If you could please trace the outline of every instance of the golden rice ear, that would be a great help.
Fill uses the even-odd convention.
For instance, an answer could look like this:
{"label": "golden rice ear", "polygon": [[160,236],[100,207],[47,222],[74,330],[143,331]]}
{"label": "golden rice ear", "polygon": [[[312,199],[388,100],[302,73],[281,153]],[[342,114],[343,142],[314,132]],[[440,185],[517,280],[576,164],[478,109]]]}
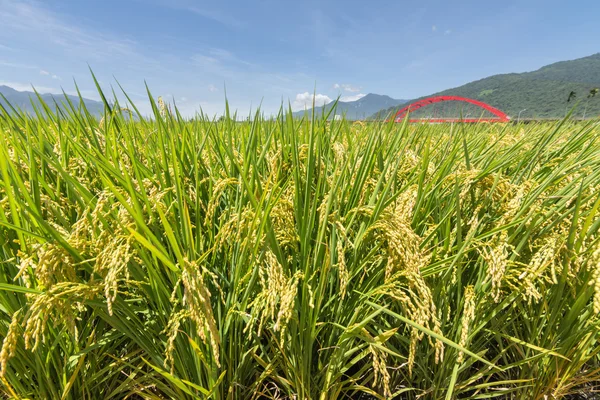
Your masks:
{"label": "golden rice ear", "polygon": [[163,96],[159,96],[157,100],[158,104],[158,106],[161,117],[165,118],[167,115],[168,110],[162,97]]}
{"label": "golden rice ear", "polygon": [[487,271],[491,281],[492,289],[492,297],[497,304],[500,300],[502,282],[503,282],[508,265],[508,260],[511,249],[511,247],[507,242],[507,235],[505,231],[502,231],[502,233],[496,236],[490,244],[480,250],[481,254],[487,265]]}
{"label": "golden rice ear", "polygon": [[345,248],[343,244],[343,239],[340,237],[338,240],[336,247],[337,247],[337,264],[339,279],[341,300],[345,298],[349,281],[350,279],[350,275],[346,265],[345,254]]}
{"label": "golden rice ear", "polygon": [[189,318],[195,323],[197,335],[206,343],[210,345],[215,363],[220,367],[220,354],[219,350],[220,344],[220,337],[212,306],[210,301],[211,295],[204,281],[204,275],[203,268],[194,261],[190,261],[186,259],[185,263],[182,267],[181,279],[184,289],[183,304],[189,314]]}
{"label": "golden rice ear", "polygon": [[9,326],[8,331],[2,343],[2,346],[0,352],[0,378],[5,376],[9,360],[14,356],[16,350],[17,344],[18,339],[20,335],[19,329],[20,325],[19,316],[21,311],[17,310],[13,315]]}
{"label": "golden rice ear", "polygon": [[252,319],[252,323],[248,325],[248,330],[254,323],[258,322],[257,333],[260,337],[263,328],[267,323],[271,325],[273,332],[278,332],[282,347],[285,340],[286,334],[286,329],[295,309],[297,292],[299,283],[303,278],[303,274],[299,271],[289,278],[284,271],[283,267],[271,250],[267,250],[262,260],[259,264],[260,284],[261,290],[248,307],[251,313]]}
{"label": "golden rice ear", "polygon": [[[464,298],[463,313],[461,321],[461,334],[459,344],[463,348],[467,347],[468,336],[469,334],[470,325],[473,321],[475,317],[475,296],[474,287],[471,285],[465,287],[464,294]],[[457,359],[457,363],[460,364],[464,361],[464,353],[460,350]]]}
{"label": "golden rice ear", "polygon": [[[421,237],[415,233],[410,224],[412,216],[412,195],[408,195],[398,201],[393,211],[387,210],[382,216],[370,229],[380,233],[381,237],[386,239],[387,259],[385,274],[385,281],[387,285],[380,289],[380,293],[398,300],[411,319],[421,325],[427,327],[442,336],[441,325],[431,289],[421,274],[422,269],[427,265],[430,255],[421,250]],[[424,337],[423,333],[411,327],[409,351],[407,364],[409,376],[412,376],[413,368],[416,361],[417,345]],[[437,339],[433,341],[428,337],[429,342],[434,348],[436,365],[444,359],[444,343]]]}
{"label": "golden rice ear", "polygon": [[593,278],[591,282],[594,287],[593,308],[595,314],[600,314],[600,241],[596,246],[596,248],[592,255],[590,259],[591,270],[593,271]]}
{"label": "golden rice ear", "polygon": [[390,381],[391,379],[386,362],[387,358],[387,353],[376,348],[375,346],[369,345],[369,352],[371,353],[373,370],[374,377],[373,379],[375,383],[379,383],[383,389],[383,396],[386,398],[391,398],[392,394],[390,386]]}
{"label": "golden rice ear", "polygon": [[174,354],[176,350],[175,341],[179,333],[180,327],[182,322],[187,319],[191,317],[191,313],[186,310],[180,310],[176,312],[174,307],[171,315],[168,322],[167,326],[163,332],[167,335],[167,343],[165,351],[165,357],[164,366],[169,368],[172,375],[174,372],[174,367],[175,361]]}

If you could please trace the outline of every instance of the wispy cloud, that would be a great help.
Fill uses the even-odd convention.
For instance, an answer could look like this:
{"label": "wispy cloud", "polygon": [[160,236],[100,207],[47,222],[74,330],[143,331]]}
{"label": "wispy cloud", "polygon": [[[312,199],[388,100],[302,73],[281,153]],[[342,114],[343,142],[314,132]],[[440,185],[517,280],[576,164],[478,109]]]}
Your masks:
{"label": "wispy cloud", "polygon": [[6,61],[0,60],[0,66],[10,67],[14,68],[25,69],[38,69],[38,67],[37,66],[19,63],[8,62]]}
{"label": "wispy cloud", "polygon": [[411,61],[402,67],[402,69],[407,70],[413,70],[422,68],[425,64],[426,59],[416,59]]}
{"label": "wispy cloud", "polygon": [[196,54],[196,55],[191,56],[191,59],[196,65],[204,67],[214,66],[215,65],[220,64],[220,61],[213,57],[208,56],[200,54]]}
{"label": "wispy cloud", "polygon": [[436,32],[437,30],[437,26],[435,25],[433,25],[431,29],[433,31],[431,32]]}
{"label": "wispy cloud", "polygon": [[250,66],[257,66],[252,63],[242,59],[238,57],[230,51],[224,49],[218,48],[211,48],[208,53],[213,57],[219,60],[224,62],[228,62]]}
{"label": "wispy cloud", "polygon": [[450,35],[452,32],[453,31],[449,29],[444,31],[444,35]]}
{"label": "wispy cloud", "polygon": [[359,87],[354,86],[350,84],[341,84],[335,83],[333,86],[334,89],[342,90],[348,92],[355,93],[360,92],[361,88]]}
{"label": "wispy cloud", "polygon": [[[202,4],[193,0],[155,0],[154,4],[164,7],[166,7],[177,10],[181,10],[195,14],[205,19],[211,20],[230,28],[240,29],[247,25],[243,20],[233,15],[231,11],[225,11],[214,6],[219,3],[214,3],[211,5],[206,2],[201,2],[205,4]],[[148,0],[137,0],[144,3]]]}
{"label": "wispy cloud", "polygon": [[241,28],[246,25],[240,20],[234,17],[229,13],[225,13],[215,9],[200,8],[196,6],[188,6],[190,7],[185,7],[185,9],[205,18],[210,19],[229,27],[236,28]]}
{"label": "wispy cloud", "polygon": [[203,72],[228,79],[236,78],[240,78],[246,75],[249,69],[253,69],[256,72],[261,68],[257,65],[244,60],[238,57],[233,53],[227,50],[218,48],[210,48],[204,52],[193,55],[190,57],[194,65],[202,68]]}
{"label": "wispy cloud", "polygon": [[[311,62],[298,58],[279,62],[270,62],[268,57],[256,58],[256,51],[249,51],[238,43],[225,45],[208,37],[198,40],[190,37],[170,47],[167,41],[154,41],[147,37],[128,32],[123,33],[113,24],[85,24],[86,17],[41,0],[0,0],[0,43],[15,44],[19,58],[9,57],[0,50],[0,59],[5,59],[5,63],[17,68],[16,62],[32,62],[31,71],[9,71],[11,76],[2,76],[8,81],[41,83],[49,91],[60,92],[64,79],[67,92],[73,89],[67,77],[76,77],[82,91],[94,88],[87,79],[86,62],[91,65],[104,88],[110,90],[111,75],[115,74],[129,94],[141,90],[142,79],[146,79],[154,93],[171,92],[177,100],[184,96],[189,99],[186,104],[198,104],[208,100],[207,107],[214,107],[223,97],[223,85],[227,85],[230,104],[241,109],[263,97],[265,110],[277,107],[279,102],[289,98],[298,107],[303,107],[307,100],[295,96],[319,81],[319,76],[310,68]],[[228,7],[190,0],[153,0],[153,7],[161,3],[175,10],[159,9],[176,17],[180,9],[204,16],[232,27],[241,27],[234,8],[223,15],[219,11]],[[361,93],[360,87],[344,83],[339,92],[349,96]],[[323,94],[315,98],[318,103],[328,102],[337,95],[329,86]],[[327,13],[320,13],[322,33],[333,32],[326,26],[331,19]],[[198,24],[210,25],[211,32],[225,32],[229,30],[194,17]],[[345,30],[361,21],[344,20]],[[341,33],[333,36],[331,44],[335,44]],[[30,89],[28,85],[19,84],[21,89]],[[308,95],[309,102],[312,106],[312,95]],[[31,50],[28,54],[20,49]],[[33,51],[42,48],[46,51]],[[165,34],[169,33],[165,25]]]}
{"label": "wispy cloud", "polygon": [[115,59],[138,59],[138,64],[157,63],[137,52],[135,40],[126,38],[116,38],[88,28],[79,26],[74,22],[44,7],[44,4],[29,0],[25,0],[17,2],[9,0],[0,0],[0,25],[4,30],[5,34],[11,34],[15,36],[28,36],[61,47],[65,52],[87,61]]}

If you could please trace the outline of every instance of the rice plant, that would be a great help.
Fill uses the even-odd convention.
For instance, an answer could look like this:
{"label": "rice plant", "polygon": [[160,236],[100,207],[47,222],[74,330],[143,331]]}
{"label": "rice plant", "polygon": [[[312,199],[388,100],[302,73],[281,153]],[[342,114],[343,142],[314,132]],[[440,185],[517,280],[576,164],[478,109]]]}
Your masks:
{"label": "rice plant", "polygon": [[596,122],[517,125],[415,125],[378,122],[354,123],[309,115],[299,121],[283,108],[276,119],[265,119],[258,111],[249,122],[238,122],[228,111],[220,121],[203,115],[184,119],[176,109],[148,95],[155,113],[146,119],[130,104],[109,103],[101,91],[106,113],[99,120],[81,106],[44,104],[33,116],[11,109],[0,109],[0,391],[6,398],[53,399],[455,399],[474,398],[557,399],[592,391],[600,378],[599,348],[600,276],[600,130]]}

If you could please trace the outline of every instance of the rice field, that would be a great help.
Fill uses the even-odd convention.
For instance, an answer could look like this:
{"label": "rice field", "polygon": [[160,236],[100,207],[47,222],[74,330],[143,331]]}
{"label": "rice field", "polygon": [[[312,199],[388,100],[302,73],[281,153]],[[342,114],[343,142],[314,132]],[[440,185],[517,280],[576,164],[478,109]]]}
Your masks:
{"label": "rice field", "polygon": [[600,346],[600,128],[596,121],[531,124],[412,125],[379,122],[355,123],[310,117],[295,121],[285,109],[273,120],[257,114],[244,123],[228,115],[218,121],[207,117],[183,118],[177,110],[151,98],[155,117],[143,119],[134,108],[122,110],[118,102],[109,104],[101,120],[74,106],[59,111],[51,104],[32,116],[0,109],[0,393],[4,398],[31,399],[564,399],[592,392],[600,379]]}

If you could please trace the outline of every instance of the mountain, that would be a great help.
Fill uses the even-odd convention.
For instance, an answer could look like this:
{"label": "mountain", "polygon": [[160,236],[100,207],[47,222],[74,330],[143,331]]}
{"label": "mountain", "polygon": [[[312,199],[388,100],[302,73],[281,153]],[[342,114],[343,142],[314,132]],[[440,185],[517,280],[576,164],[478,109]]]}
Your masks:
{"label": "mountain", "polygon": [[[576,100],[580,101],[574,116],[583,116],[584,111],[587,116],[596,116],[600,114],[600,94],[591,98],[587,97],[591,89],[600,87],[600,53],[574,60],[559,62],[545,66],[535,71],[522,73],[513,73],[496,75],[468,83],[462,86],[450,89],[409,101],[411,102],[432,96],[445,95],[455,95],[483,101],[503,111],[515,119],[521,110],[527,109],[522,113],[522,117],[545,117],[550,118],[563,117],[568,109],[575,105],[574,101],[567,102],[569,96],[572,91],[576,92]],[[382,110],[372,117],[386,116],[395,111],[400,107],[394,106]],[[424,107],[420,112],[425,114],[428,107]]]}
{"label": "mountain", "polygon": [[[0,92],[15,109],[20,109],[27,113],[34,114],[34,108],[32,101],[36,108],[41,106],[39,100],[34,92],[26,91],[18,91],[10,87],[0,85]],[[57,95],[47,93],[40,95],[44,102],[54,109],[57,103],[61,109],[65,109],[64,105],[66,101],[63,94]],[[101,102],[83,98],[84,103],[89,112],[94,115],[101,115],[104,111],[104,104]],[[80,101],[78,96],[66,95],[75,107],[79,107]],[[0,105],[10,111],[10,109],[7,105],[5,100],[0,95]],[[3,111],[0,107],[0,113]]]}
{"label": "mountain", "polygon": [[[364,119],[384,108],[395,107],[406,102],[406,100],[394,99],[388,96],[370,93],[355,101],[344,102],[338,101],[335,113],[337,115],[341,115],[345,114],[347,119],[354,120]],[[326,114],[330,110],[334,103],[330,103],[323,106],[315,107],[315,111],[317,115],[321,115],[325,109]],[[307,110],[298,111],[294,113],[294,117],[303,117],[307,112],[309,116],[312,112],[312,108]]]}

